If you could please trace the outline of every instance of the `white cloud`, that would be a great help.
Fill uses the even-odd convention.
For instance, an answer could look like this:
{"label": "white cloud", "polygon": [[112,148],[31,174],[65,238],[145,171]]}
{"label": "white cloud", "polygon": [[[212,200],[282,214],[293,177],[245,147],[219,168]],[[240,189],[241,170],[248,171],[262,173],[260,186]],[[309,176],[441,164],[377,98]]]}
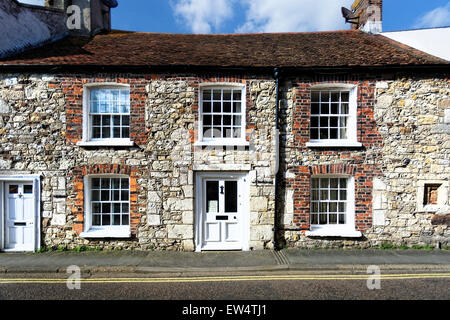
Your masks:
{"label": "white cloud", "polygon": [[450,26],[450,2],[448,2],[446,6],[440,7],[428,12],[416,21],[414,28],[429,28],[446,26]]}
{"label": "white cloud", "polygon": [[341,7],[344,6],[350,8],[354,0],[260,0],[256,1],[252,0],[240,0],[247,8],[246,19],[245,23],[238,27],[235,31],[244,33],[251,32],[296,32],[319,31],[345,29],[350,29],[349,24],[346,25],[344,19],[341,14]]}
{"label": "white cloud", "polygon": [[232,5],[235,0],[176,0],[171,2],[175,15],[178,18],[194,33],[210,33],[214,30],[218,30],[224,22],[233,16],[233,10]]}

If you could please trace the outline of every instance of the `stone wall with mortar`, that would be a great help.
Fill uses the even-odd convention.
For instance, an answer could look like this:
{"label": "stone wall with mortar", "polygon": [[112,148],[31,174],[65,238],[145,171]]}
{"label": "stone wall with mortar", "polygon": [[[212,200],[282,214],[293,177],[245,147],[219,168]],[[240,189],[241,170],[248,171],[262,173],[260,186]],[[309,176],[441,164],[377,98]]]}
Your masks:
{"label": "stone wall with mortar", "polygon": [[[7,74],[0,76],[0,175],[40,174],[42,187],[41,202],[42,244],[49,247],[65,246],[71,249],[80,245],[91,247],[149,250],[154,249],[190,251],[194,249],[194,184],[196,171],[248,171],[250,182],[250,248],[257,249],[271,247],[273,234],[274,186],[273,169],[275,158],[272,129],[274,125],[275,85],[274,80],[257,77],[225,77],[221,75],[204,77],[180,75],[174,76],[114,74],[43,75]],[[207,82],[238,83],[246,86],[248,148],[194,148],[198,123],[198,84]],[[131,104],[131,138],[136,144],[132,147],[83,147],[76,144],[82,140],[83,89],[86,84],[102,82],[128,84],[130,88]],[[83,176],[94,174],[122,173],[130,176],[130,226],[132,235],[131,239],[84,239],[78,236],[84,229],[84,193]]]}
{"label": "stone wall with mortar", "polygon": [[[354,75],[349,77],[321,79],[325,82],[356,83],[363,95],[358,94],[358,140],[364,144],[362,149],[330,148],[321,150],[306,148],[305,144],[308,140],[309,122],[309,87],[317,78],[292,78],[283,86],[282,99],[283,126],[286,134],[282,141],[281,191],[279,195],[281,204],[279,242],[281,246],[310,248],[315,247],[369,247],[389,243],[399,246],[428,245],[449,246],[449,201],[448,197],[449,165],[449,80],[443,76],[394,77],[390,75],[376,77]],[[313,172],[339,173],[339,166],[355,166],[356,192],[356,229],[362,232],[363,238],[314,238],[305,236],[305,231],[309,230],[310,176]],[[420,206],[423,199],[423,186],[428,183],[441,183],[439,206]],[[358,210],[358,192],[361,196],[360,203],[362,210]],[[358,188],[358,179],[361,183]]]}

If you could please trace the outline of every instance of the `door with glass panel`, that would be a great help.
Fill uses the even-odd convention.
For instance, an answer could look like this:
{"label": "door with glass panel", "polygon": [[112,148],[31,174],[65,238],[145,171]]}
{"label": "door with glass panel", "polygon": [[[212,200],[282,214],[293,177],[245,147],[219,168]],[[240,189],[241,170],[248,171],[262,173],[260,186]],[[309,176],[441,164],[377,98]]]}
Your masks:
{"label": "door with glass panel", "polygon": [[35,244],[35,227],[34,223],[35,217],[35,195],[32,183],[5,183],[5,207],[6,211],[5,220],[5,250],[24,251],[33,251]]}
{"label": "door with glass panel", "polygon": [[202,197],[201,201],[202,205],[201,211],[202,227],[202,250],[242,250],[246,235],[244,226],[246,225],[245,220],[247,216],[244,203],[246,194],[245,183],[245,177],[241,176],[239,177],[219,178],[207,177],[202,180]]}

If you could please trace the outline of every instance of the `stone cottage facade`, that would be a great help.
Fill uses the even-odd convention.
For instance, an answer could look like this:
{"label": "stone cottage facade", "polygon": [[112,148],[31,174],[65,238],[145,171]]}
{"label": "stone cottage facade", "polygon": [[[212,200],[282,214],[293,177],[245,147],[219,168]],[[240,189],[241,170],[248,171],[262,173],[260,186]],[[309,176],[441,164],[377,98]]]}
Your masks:
{"label": "stone cottage facade", "polygon": [[385,242],[409,246],[420,244],[449,245],[449,120],[450,100],[449,63],[378,35],[351,30],[319,33],[242,35],[181,35],[114,32],[87,37],[71,36],[0,60],[0,250],[31,251],[44,247],[91,247],[148,250],[258,250],[285,247],[373,247]]}

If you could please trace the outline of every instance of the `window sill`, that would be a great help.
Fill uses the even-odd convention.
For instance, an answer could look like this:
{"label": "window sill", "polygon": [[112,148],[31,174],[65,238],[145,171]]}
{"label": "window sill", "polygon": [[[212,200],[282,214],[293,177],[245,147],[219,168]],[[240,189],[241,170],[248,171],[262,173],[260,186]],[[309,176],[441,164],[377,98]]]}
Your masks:
{"label": "window sill", "polygon": [[129,227],[123,228],[118,227],[120,228],[113,228],[95,229],[91,229],[85,232],[82,232],[79,236],[82,238],[129,238],[131,237],[131,233],[129,229]]}
{"label": "window sill", "polygon": [[134,146],[134,142],[126,139],[124,140],[113,140],[93,141],[85,141],[77,142],[77,146],[85,147],[98,146],[118,146],[129,147]]}
{"label": "window sill", "polygon": [[307,142],[306,145],[308,147],[317,148],[324,147],[361,147],[364,145],[363,144],[358,142],[354,142],[342,141],[337,140],[335,141],[325,141],[317,142],[319,141]]}
{"label": "window sill", "polygon": [[332,228],[329,228],[325,229],[319,229],[308,231],[304,234],[307,236],[314,237],[337,237],[354,238],[358,238],[362,236],[362,232],[349,229],[342,229],[338,228],[334,229]]}
{"label": "window sill", "polygon": [[241,140],[237,140],[229,139],[231,140],[224,139],[223,140],[211,141],[200,141],[194,142],[194,147],[214,146],[248,146],[251,144],[247,141]]}

